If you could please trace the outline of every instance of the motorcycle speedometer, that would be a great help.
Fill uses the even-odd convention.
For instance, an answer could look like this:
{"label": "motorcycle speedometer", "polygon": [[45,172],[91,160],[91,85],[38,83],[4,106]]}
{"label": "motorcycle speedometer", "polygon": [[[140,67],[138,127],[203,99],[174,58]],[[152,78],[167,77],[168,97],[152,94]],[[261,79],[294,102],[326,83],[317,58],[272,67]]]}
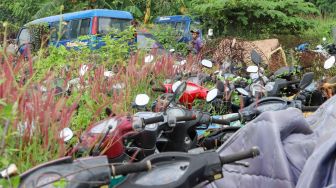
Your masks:
{"label": "motorcycle speedometer", "polygon": [[172,116],[177,117],[185,116],[185,114],[186,114],[184,110],[179,108],[169,108],[166,113],[167,113],[168,116]]}
{"label": "motorcycle speedometer", "polygon": [[257,111],[260,113],[268,111],[273,111],[282,110],[286,108],[287,104],[279,102],[275,102],[273,103],[268,103],[260,104],[260,105],[256,107]]}

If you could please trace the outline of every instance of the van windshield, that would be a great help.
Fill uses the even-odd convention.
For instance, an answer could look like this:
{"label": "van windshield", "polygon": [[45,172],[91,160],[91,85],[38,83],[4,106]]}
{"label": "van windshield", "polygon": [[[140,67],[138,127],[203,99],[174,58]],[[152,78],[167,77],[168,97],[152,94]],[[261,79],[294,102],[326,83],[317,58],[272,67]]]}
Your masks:
{"label": "van windshield", "polygon": [[115,30],[121,32],[119,31],[123,31],[128,28],[131,24],[131,20],[125,19],[120,19],[104,17],[100,17],[98,21],[99,25],[98,26],[98,34],[107,34],[112,31]]}
{"label": "van windshield", "polygon": [[27,28],[23,28],[20,33],[18,37],[18,46],[20,46],[24,44],[32,42],[31,41],[31,37],[28,29]]}

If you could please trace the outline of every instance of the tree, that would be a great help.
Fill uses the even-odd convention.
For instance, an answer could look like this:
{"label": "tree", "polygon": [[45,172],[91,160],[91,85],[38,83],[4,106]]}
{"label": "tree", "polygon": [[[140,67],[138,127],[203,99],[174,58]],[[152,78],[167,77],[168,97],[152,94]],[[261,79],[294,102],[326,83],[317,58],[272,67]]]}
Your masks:
{"label": "tree", "polygon": [[321,13],[323,16],[328,15],[335,15],[336,7],[336,1],[334,0],[307,0],[307,2],[310,2],[314,4],[318,7],[321,12]]}
{"label": "tree", "polygon": [[279,33],[298,33],[312,26],[313,25],[302,16],[304,15],[315,14],[319,13],[315,6],[311,3],[300,0],[256,0],[252,1],[248,0],[193,0],[192,3],[193,11],[201,16],[204,22],[206,27],[214,28],[217,34],[229,34],[236,33],[234,34],[258,33],[262,34]]}

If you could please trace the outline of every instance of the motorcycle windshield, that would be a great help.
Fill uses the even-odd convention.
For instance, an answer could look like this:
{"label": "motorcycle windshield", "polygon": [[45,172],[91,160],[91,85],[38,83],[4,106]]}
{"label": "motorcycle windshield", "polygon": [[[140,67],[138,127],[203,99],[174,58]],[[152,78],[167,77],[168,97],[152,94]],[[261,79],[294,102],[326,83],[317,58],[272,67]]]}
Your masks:
{"label": "motorcycle windshield", "polygon": [[225,142],[217,151],[223,156],[247,149],[253,146],[259,146],[261,155],[253,159],[243,160],[250,163],[248,168],[237,165],[224,165],[223,170],[224,178],[216,181],[205,187],[237,187],[238,183],[240,188],[261,187],[276,187],[280,188],[284,187],[288,188],[295,187],[299,188],[332,187],[336,184],[336,172],[335,159],[334,155],[336,151],[336,129],[335,125],[336,117],[336,96],[326,102],[313,114],[305,118],[300,110],[292,108],[285,110],[263,113],[254,120],[250,122]]}

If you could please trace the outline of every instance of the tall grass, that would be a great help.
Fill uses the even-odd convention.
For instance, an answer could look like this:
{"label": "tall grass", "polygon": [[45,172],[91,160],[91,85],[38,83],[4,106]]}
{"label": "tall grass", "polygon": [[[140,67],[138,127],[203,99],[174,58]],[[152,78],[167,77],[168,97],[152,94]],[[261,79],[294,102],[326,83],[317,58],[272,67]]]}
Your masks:
{"label": "tall grass", "polygon": [[[143,53],[136,53],[128,59],[125,66],[120,66],[118,70],[113,77],[107,79],[104,75],[104,71],[108,68],[103,64],[89,64],[89,70],[85,75],[80,77],[81,88],[73,90],[70,96],[65,94],[59,95],[55,95],[55,89],[53,82],[56,78],[60,78],[64,80],[64,87],[68,83],[70,79],[78,76],[78,65],[83,63],[79,62],[77,57],[67,59],[70,71],[69,72],[61,71],[56,72],[51,69],[46,69],[43,74],[39,74],[41,78],[36,79],[36,66],[40,62],[33,62],[29,57],[27,61],[22,57],[17,58],[1,52],[0,55],[0,110],[1,120],[0,133],[3,145],[0,149],[1,154],[0,165],[1,169],[10,163],[14,163],[19,167],[20,173],[36,165],[65,155],[67,145],[62,140],[59,135],[60,130],[66,127],[73,129],[77,137],[90,125],[106,117],[105,110],[108,106],[116,115],[125,115],[133,112],[131,104],[137,94],[142,93],[147,93],[154,100],[157,94],[151,92],[150,82],[155,79],[158,83],[162,83],[163,79],[174,75],[176,71],[173,66],[175,62],[175,58],[170,56],[159,56],[150,64],[145,64]],[[125,87],[121,89],[114,88],[118,84],[123,84]],[[48,91],[43,91],[40,89],[42,85],[46,87]],[[57,60],[54,65],[57,66]]]}

